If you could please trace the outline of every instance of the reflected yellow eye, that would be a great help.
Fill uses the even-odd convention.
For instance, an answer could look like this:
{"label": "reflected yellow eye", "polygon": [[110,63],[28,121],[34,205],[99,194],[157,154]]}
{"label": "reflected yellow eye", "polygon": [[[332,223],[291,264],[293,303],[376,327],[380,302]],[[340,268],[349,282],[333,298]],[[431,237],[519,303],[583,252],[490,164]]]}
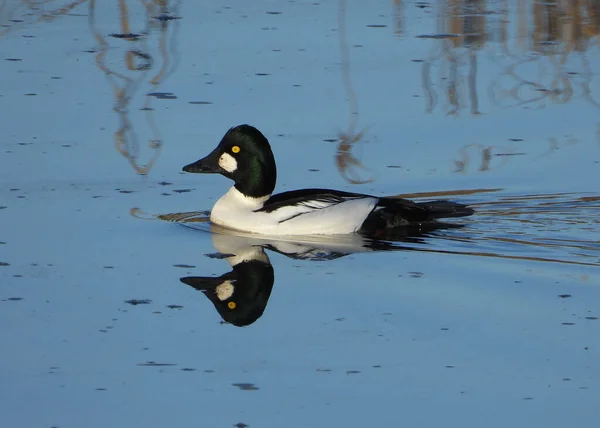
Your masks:
{"label": "reflected yellow eye", "polygon": [[240,147],[238,146],[233,146],[231,149],[232,152],[237,154],[238,153],[240,152]]}
{"label": "reflected yellow eye", "polygon": [[[237,305],[236,304],[236,303],[232,301],[227,304],[227,305],[229,309],[235,309]],[[238,150],[239,152],[239,147]]]}

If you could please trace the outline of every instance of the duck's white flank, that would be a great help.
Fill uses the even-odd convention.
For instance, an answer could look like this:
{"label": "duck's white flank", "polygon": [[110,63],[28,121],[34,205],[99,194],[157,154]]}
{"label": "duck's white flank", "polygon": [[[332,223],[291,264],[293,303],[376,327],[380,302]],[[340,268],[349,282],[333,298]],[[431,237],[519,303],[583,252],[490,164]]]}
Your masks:
{"label": "duck's white flank", "polygon": [[302,204],[282,207],[269,213],[255,211],[263,207],[269,197],[255,198],[245,196],[233,186],[224,196],[219,199],[213,208],[210,218],[212,222],[226,228],[254,233],[276,235],[346,234],[356,232],[376,205],[378,199],[374,197],[356,198],[340,203],[311,201],[310,206]]}

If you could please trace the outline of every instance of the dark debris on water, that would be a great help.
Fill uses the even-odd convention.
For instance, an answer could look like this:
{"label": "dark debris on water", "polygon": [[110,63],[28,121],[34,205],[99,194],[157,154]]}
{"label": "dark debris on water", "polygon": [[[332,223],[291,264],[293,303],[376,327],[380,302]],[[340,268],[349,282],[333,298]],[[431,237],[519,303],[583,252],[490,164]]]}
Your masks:
{"label": "dark debris on water", "polygon": [[233,383],[232,386],[238,387],[240,390],[249,391],[259,390],[259,388],[254,385],[256,384],[250,383]]}
{"label": "dark debris on water", "polygon": [[139,366],[145,366],[162,367],[175,366],[178,364],[170,363],[160,363],[152,361],[147,361],[149,362],[141,363],[136,364]]}
{"label": "dark debris on water", "polygon": [[124,302],[131,305],[135,305],[150,304],[152,303],[152,300],[148,299],[132,299],[131,300],[127,300]]}

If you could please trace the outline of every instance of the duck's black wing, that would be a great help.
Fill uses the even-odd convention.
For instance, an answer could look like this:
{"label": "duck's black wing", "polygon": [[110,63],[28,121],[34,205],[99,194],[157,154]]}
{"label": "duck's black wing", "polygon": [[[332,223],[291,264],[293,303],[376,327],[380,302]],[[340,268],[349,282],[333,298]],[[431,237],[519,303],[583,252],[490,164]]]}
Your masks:
{"label": "duck's black wing", "polygon": [[300,190],[288,191],[271,196],[265,203],[264,206],[256,211],[263,212],[272,212],[280,208],[296,206],[309,206],[317,205],[321,208],[324,206],[332,206],[350,200],[364,198],[373,198],[372,196],[356,193],[325,189],[302,189]]}

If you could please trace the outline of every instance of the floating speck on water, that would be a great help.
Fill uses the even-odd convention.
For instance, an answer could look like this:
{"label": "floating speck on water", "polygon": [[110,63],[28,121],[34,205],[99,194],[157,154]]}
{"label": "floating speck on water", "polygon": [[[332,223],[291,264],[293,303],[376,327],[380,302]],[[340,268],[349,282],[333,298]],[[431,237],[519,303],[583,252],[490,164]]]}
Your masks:
{"label": "floating speck on water", "polygon": [[152,302],[152,300],[148,299],[133,299],[129,300],[126,300],[125,303],[132,305],[136,306],[134,305],[151,304]]}
{"label": "floating speck on water", "polygon": [[571,326],[576,324],[575,323],[569,322],[564,322],[560,324],[565,325]]}
{"label": "floating speck on water", "polygon": [[525,141],[521,138],[509,138],[508,141],[517,142]]}
{"label": "floating speck on water", "polygon": [[141,363],[136,364],[139,366],[147,366],[162,367],[175,366],[178,364],[170,363],[160,363],[152,361],[147,361],[149,362]]}
{"label": "floating speck on water", "polygon": [[115,189],[120,193],[127,194],[132,193],[136,192],[132,190],[127,190]]}
{"label": "floating speck on water", "polygon": [[8,207],[6,206],[0,206],[0,209],[5,209]]}
{"label": "floating speck on water", "polygon": [[105,265],[107,266],[103,266],[103,269],[114,269],[114,266],[110,265]]}
{"label": "floating speck on water", "polygon": [[21,297],[11,297],[9,298],[3,299],[3,301],[20,301],[24,299]]}
{"label": "floating speck on water", "polygon": [[15,62],[19,62],[23,60],[19,58],[18,58],[5,58],[6,61]]}
{"label": "floating speck on water", "polygon": [[387,165],[386,168],[390,168],[394,169],[394,168],[396,169],[403,168],[399,165]]}
{"label": "floating speck on water", "polygon": [[367,27],[370,28],[386,28],[389,26],[382,24],[368,24]]}
{"label": "floating speck on water", "polygon": [[316,371],[319,372],[329,372],[333,371],[331,369],[317,368]]}
{"label": "floating speck on water", "polygon": [[0,262],[0,266],[9,266],[10,264],[6,262]]}
{"label": "floating speck on water", "polygon": [[105,391],[108,389],[100,387],[99,388],[95,388],[95,391]]}
{"label": "floating speck on water", "polygon": [[256,384],[248,383],[233,383],[232,386],[238,387],[240,390],[249,391],[259,390],[259,388],[254,385]]}
{"label": "floating speck on water", "polygon": [[165,306],[170,309],[181,309],[184,307],[181,305],[172,304],[170,305]]}
{"label": "floating speck on water", "polygon": [[174,264],[173,267],[182,268],[194,268],[197,266],[185,264]]}
{"label": "floating speck on water", "polygon": [[167,186],[173,184],[170,182],[163,181],[156,183],[161,186]]}
{"label": "floating speck on water", "polygon": [[312,168],[307,170],[310,172],[318,172],[321,170]]}
{"label": "floating speck on water", "polygon": [[282,14],[282,12],[276,11],[268,11],[265,13],[272,15],[278,15]]}
{"label": "floating speck on water", "polygon": [[189,372],[197,371],[197,369],[193,368],[183,368],[180,370],[184,371]]}
{"label": "floating speck on water", "polygon": [[23,95],[28,96],[37,96],[37,93],[26,93]]}
{"label": "floating speck on water", "polygon": [[347,375],[354,374],[358,374],[362,372],[358,370],[347,370],[346,373]]}
{"label": "floating speck on water", "polygon": [[58,76],[51,76],[50,78],[54,80],[59,80],[63,78],[59,76]]}
{"label": "floating speck on water", "polygon": [[205,373],[214,373],[215,371],[211,369],[207,369],[202,371]]}
{"label": "floating speck on water", "polygon": [[573,296],[570,294],[561,294],[557,296],[560,298],[569,298]]}
{"label": "floating speck on water", "polygon": [[205,254],[206,257],[216,259],[223,259],[235,256],[234,254],[226,253],[222,253],[219,252],[215,253],[209,253]]}
{"label": "floating speck on water", "polygon": [[190,192],[194,189],[174,189],[173,192],[178,193],[185,193]]}
{"label": "floating speck on water", "polygon": [[524,156],[528,154],[524,152],[519,152],[517,153],[497,153],[493,155],[499,157],[506,156]]}
{"label": "floating speck on water", "polygon": [[195,105],[209,105],[213,104],[213,102],[207,101],[190,101],[187,103]]}
{"label": "floating speck on water", "polygon": [[158,99],[164,99],[168,100],[177,99],[177,96],[172,93],[168,92],[153,92],[146,95],[151,96],[152,96]]}
{"label": "floating speck on water", "polygon": [[120,39],[136,40],[143,36],[141,34],[131,33],[110,33],[109,36]]}
{"label": "floating speck on water", "polygon": [[181,17],[164,14],[160,14],[162,15],[155,16],[152,18],[159,21],[164,22],[172,20],[176,20],[181,19]]}
{"label": "floating speck on water", "polygon": [[256,76],[268,76],[271,74],[267,73],[255,73]]}

